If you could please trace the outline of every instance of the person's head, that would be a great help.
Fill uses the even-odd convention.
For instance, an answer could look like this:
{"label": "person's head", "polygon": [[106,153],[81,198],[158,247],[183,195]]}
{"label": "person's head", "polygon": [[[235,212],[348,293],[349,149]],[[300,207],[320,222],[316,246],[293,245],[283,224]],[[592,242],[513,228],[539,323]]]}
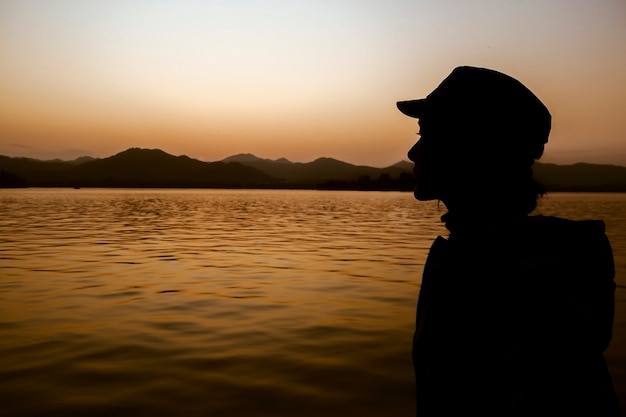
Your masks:
{"label": "person's head", "polygon": [[509,76],[493,70],[465,66],[456,68],[432,93],[423,99],[397,102],[397,107],[405,114],[419,119],[420,139],[410,150],[408,156],[415,164],[416,183],[415,196],[418,200],[440,199],[450,209],[462,206],[465,210],[478,209],[477,205],[487,196],[495,197],[506,210],[529,213],[535,208],[537,197],[543,193],[543,189],[532,177],[532,163],[541,157],[550,132],[551,116],[547,109],[533,93],[518,81]]}

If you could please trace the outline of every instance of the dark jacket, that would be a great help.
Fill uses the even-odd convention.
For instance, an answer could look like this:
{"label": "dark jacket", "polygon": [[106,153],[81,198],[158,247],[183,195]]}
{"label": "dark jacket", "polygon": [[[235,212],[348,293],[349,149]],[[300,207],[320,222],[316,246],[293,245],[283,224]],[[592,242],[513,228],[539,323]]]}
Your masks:
{"label": "dark jacket", "polygon": [[614,310],[614,268],[612,252],[601,221],[572,221],[553,217],[533,216],[514,221],[462,228],[453,231],[448,239],[440,237],[433,243],[426,264],[418,302],[413,354],[417,387],[417,411],[419,417],[473,415],[488,416],[619,416],[617,398],[602,354],[610,343]]}

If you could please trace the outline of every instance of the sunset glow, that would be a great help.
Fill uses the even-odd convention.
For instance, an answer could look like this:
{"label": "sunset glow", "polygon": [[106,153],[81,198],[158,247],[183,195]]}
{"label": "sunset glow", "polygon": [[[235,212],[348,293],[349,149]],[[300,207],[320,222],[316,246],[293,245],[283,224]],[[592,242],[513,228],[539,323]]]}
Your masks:
{"label": "sunset glow", "polygon": [[626,106],[626,3],[620,0],[507,2],[446,0],[442,1],[253,1],[153,1],[88,2],[75,0],[47,1],[8,0],[0,2],[0,155],[71,159],[84,155],[106,157],[131,147],[159,148],[176,155],[184,154],[210,162],[239,153],[252,153],[260,157],[306,162],[325,155],[352,163],[384,167],[403,159],[416,137],[417,123],[396,111],[395,101],[424,97],[458,64],[493,68],[518,78],[541,98],[553,114],[553,131],[543,160],[558,163],[588,162],[626,165],[626,120],[621,113]]}

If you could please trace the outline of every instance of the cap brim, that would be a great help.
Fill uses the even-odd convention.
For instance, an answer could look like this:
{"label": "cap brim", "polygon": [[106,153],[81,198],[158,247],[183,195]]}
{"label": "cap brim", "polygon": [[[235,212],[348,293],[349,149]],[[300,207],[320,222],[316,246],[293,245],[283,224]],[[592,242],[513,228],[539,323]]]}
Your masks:
{"label": "cap brim", "polygon": [[403,101],[397,102],[397,106],[400,111],[404,114],[410,117],[419,118],[424,115],[426,108],[426,99],[420,99],[416,100]]}

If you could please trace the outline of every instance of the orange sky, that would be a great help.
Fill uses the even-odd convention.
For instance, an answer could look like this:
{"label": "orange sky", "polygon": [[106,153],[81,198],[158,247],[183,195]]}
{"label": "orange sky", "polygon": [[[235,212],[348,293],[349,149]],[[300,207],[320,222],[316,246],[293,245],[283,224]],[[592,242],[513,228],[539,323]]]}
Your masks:
{"label": "orange sky", "polygon": [[416,137],[417,123],[396,111],[396,100],[420,98],[429,93],[457,65],[477,65],[496,69],[520,79],[543,100],[553,114],[553,132],[543,160],[556,163],[588,162],[626,165],[626,118],[622,114],[626,106],[626,3],[622,0],[570,0],[509,2],[457,0],[409,1],[338,0],[334,1],[194,1],[190,0],[91,2],[77,0],[41,1],[1,0],[0,6],[0,151],[2,155],[69,159],[84,155],[106,157],[130,147],[160,148],[175,155],[185,154],[209,162],[238,153],[254,153],[258,157],[306,162],[325,155],[357,164],[387,166],[402,159]]}

